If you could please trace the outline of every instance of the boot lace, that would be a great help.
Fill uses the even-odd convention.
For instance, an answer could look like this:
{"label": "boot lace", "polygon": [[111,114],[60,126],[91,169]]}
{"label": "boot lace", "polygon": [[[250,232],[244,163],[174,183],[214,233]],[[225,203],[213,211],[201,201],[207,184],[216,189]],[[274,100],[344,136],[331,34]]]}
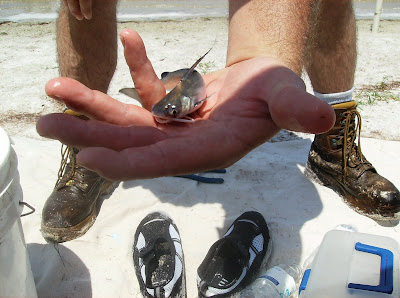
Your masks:
{"label": "boot lace", "polygon": [[[337,141],[335,138],[333,141],[334,145],[343,145],[343,170],[344,178],[348,177],[348,166],[351,160],[356,166],[361,164],[365,165],[365,170],[373,168],[371,164],[366,160],[362,153],[361,148],[360,138],[361,130],[361,116],[358,111],[354,109],[355,110],[348,110],[339,114],[342,118],[340,123],[343,128],[340,132]],[[357,145],[355,140],[357,139]]]}
{"label": "boot lace", "polygon": [[[343,143],[344,151],[343,157],[344,159],[344,172],[345,178],[347,175],[347,167],[349,159],[355,152],[360,163],[364,162],[363,155],[361,151],[360,135],[361,133],[361,117],[358,111],[354,110],[343,112],[346,116],[344,123],[344,145]],[[355,140],[357,137],[358,143],[356,147]],[[354,119],[357,118],[357,121]]]}
{"label": "boot lace", "polygon": [[60,167],[58,173],[58,178],[55,187],[60,186],[60,187],[65,186],[70,186],[74,185],[83,190],[88,185],[82,181],[79,181],[86,175],[81,170],[82,168],[77,164],[76,159],[76,154],[79,152],[78,149],[62,144],[61,149],[61,160]]}

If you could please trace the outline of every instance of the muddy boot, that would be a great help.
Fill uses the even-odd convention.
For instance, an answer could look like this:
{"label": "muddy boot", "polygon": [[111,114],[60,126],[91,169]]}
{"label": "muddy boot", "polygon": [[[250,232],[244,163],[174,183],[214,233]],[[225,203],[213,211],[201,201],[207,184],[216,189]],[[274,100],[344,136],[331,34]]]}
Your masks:
{"label": "muddy boot", "polygon": [[[352,209],[375,220],[396,220],[400,219],[400,194],[398,190],[390,181],[379,175],[370,162],[363,156],[360,146],[361,116],[357,111],[355,101],[333,106],[336,113],[336,121],[334,127],[327,133],[316,135],[311,147],[306,168],[306,176],[336,191]],[[356,138],[358,138],[358,144],[356,144]]]}
{"label": "muddy boot", "polygon": [[79,151],[75,148],[63,145],[61,150],[62,152],[62,159],[57,182],[53,191],[45,203],[42,214],[41,231],[43,236],[47,241],[60,242],[64,242],[72,240],[85,234],[94,223],[100,208],[101,203],[100,196],[113,190],[113,183],[101,177],[96,173],[88,170],[76,163],[76,155]]}

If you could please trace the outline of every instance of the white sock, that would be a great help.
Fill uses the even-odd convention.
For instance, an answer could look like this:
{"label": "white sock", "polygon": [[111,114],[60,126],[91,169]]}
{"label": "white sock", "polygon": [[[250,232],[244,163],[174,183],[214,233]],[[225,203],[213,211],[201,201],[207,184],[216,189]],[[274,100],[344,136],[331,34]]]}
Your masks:
{"label": "white sock", "polygon": [[332,105],[353,101],[353,93],[354,87],[350,89],[350,90],[342,92],[336,93],[332,93],[324,94],[314,91],[314,95],[318,98],[326,102],[331,105]]}

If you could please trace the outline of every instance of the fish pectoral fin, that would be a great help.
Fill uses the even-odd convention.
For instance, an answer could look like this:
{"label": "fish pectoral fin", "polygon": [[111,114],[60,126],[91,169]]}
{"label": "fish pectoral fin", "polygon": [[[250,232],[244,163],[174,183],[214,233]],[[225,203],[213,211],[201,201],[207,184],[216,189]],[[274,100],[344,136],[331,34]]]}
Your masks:
{"label": "fish pectoral fin", "polygon": [[208,99],[215,94],[215,92],[213,93],[209,96],[199,101],[194,104],[194,107],[196,107],[200,105],[206,101]]}
{"label": "fish pectoral fin", "polygon": [[141,102],[141,100],[135,88],[123,88],[119,90],[119,92],[128,96],[140,102]]}

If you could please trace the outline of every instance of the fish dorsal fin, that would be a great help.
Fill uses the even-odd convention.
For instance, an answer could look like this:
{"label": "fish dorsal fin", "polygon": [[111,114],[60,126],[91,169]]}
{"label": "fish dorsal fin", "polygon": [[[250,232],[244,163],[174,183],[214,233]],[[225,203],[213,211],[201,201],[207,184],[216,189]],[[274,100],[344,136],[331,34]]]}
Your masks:
{"label": "fish dorsal fin", "polygon": [[182,78],[181,81],[186,79],[192,74],[194,70],[197,66],[202,60],[211,50],[213,48],[210,48],[204,55],[199,58],[185,74]]}

